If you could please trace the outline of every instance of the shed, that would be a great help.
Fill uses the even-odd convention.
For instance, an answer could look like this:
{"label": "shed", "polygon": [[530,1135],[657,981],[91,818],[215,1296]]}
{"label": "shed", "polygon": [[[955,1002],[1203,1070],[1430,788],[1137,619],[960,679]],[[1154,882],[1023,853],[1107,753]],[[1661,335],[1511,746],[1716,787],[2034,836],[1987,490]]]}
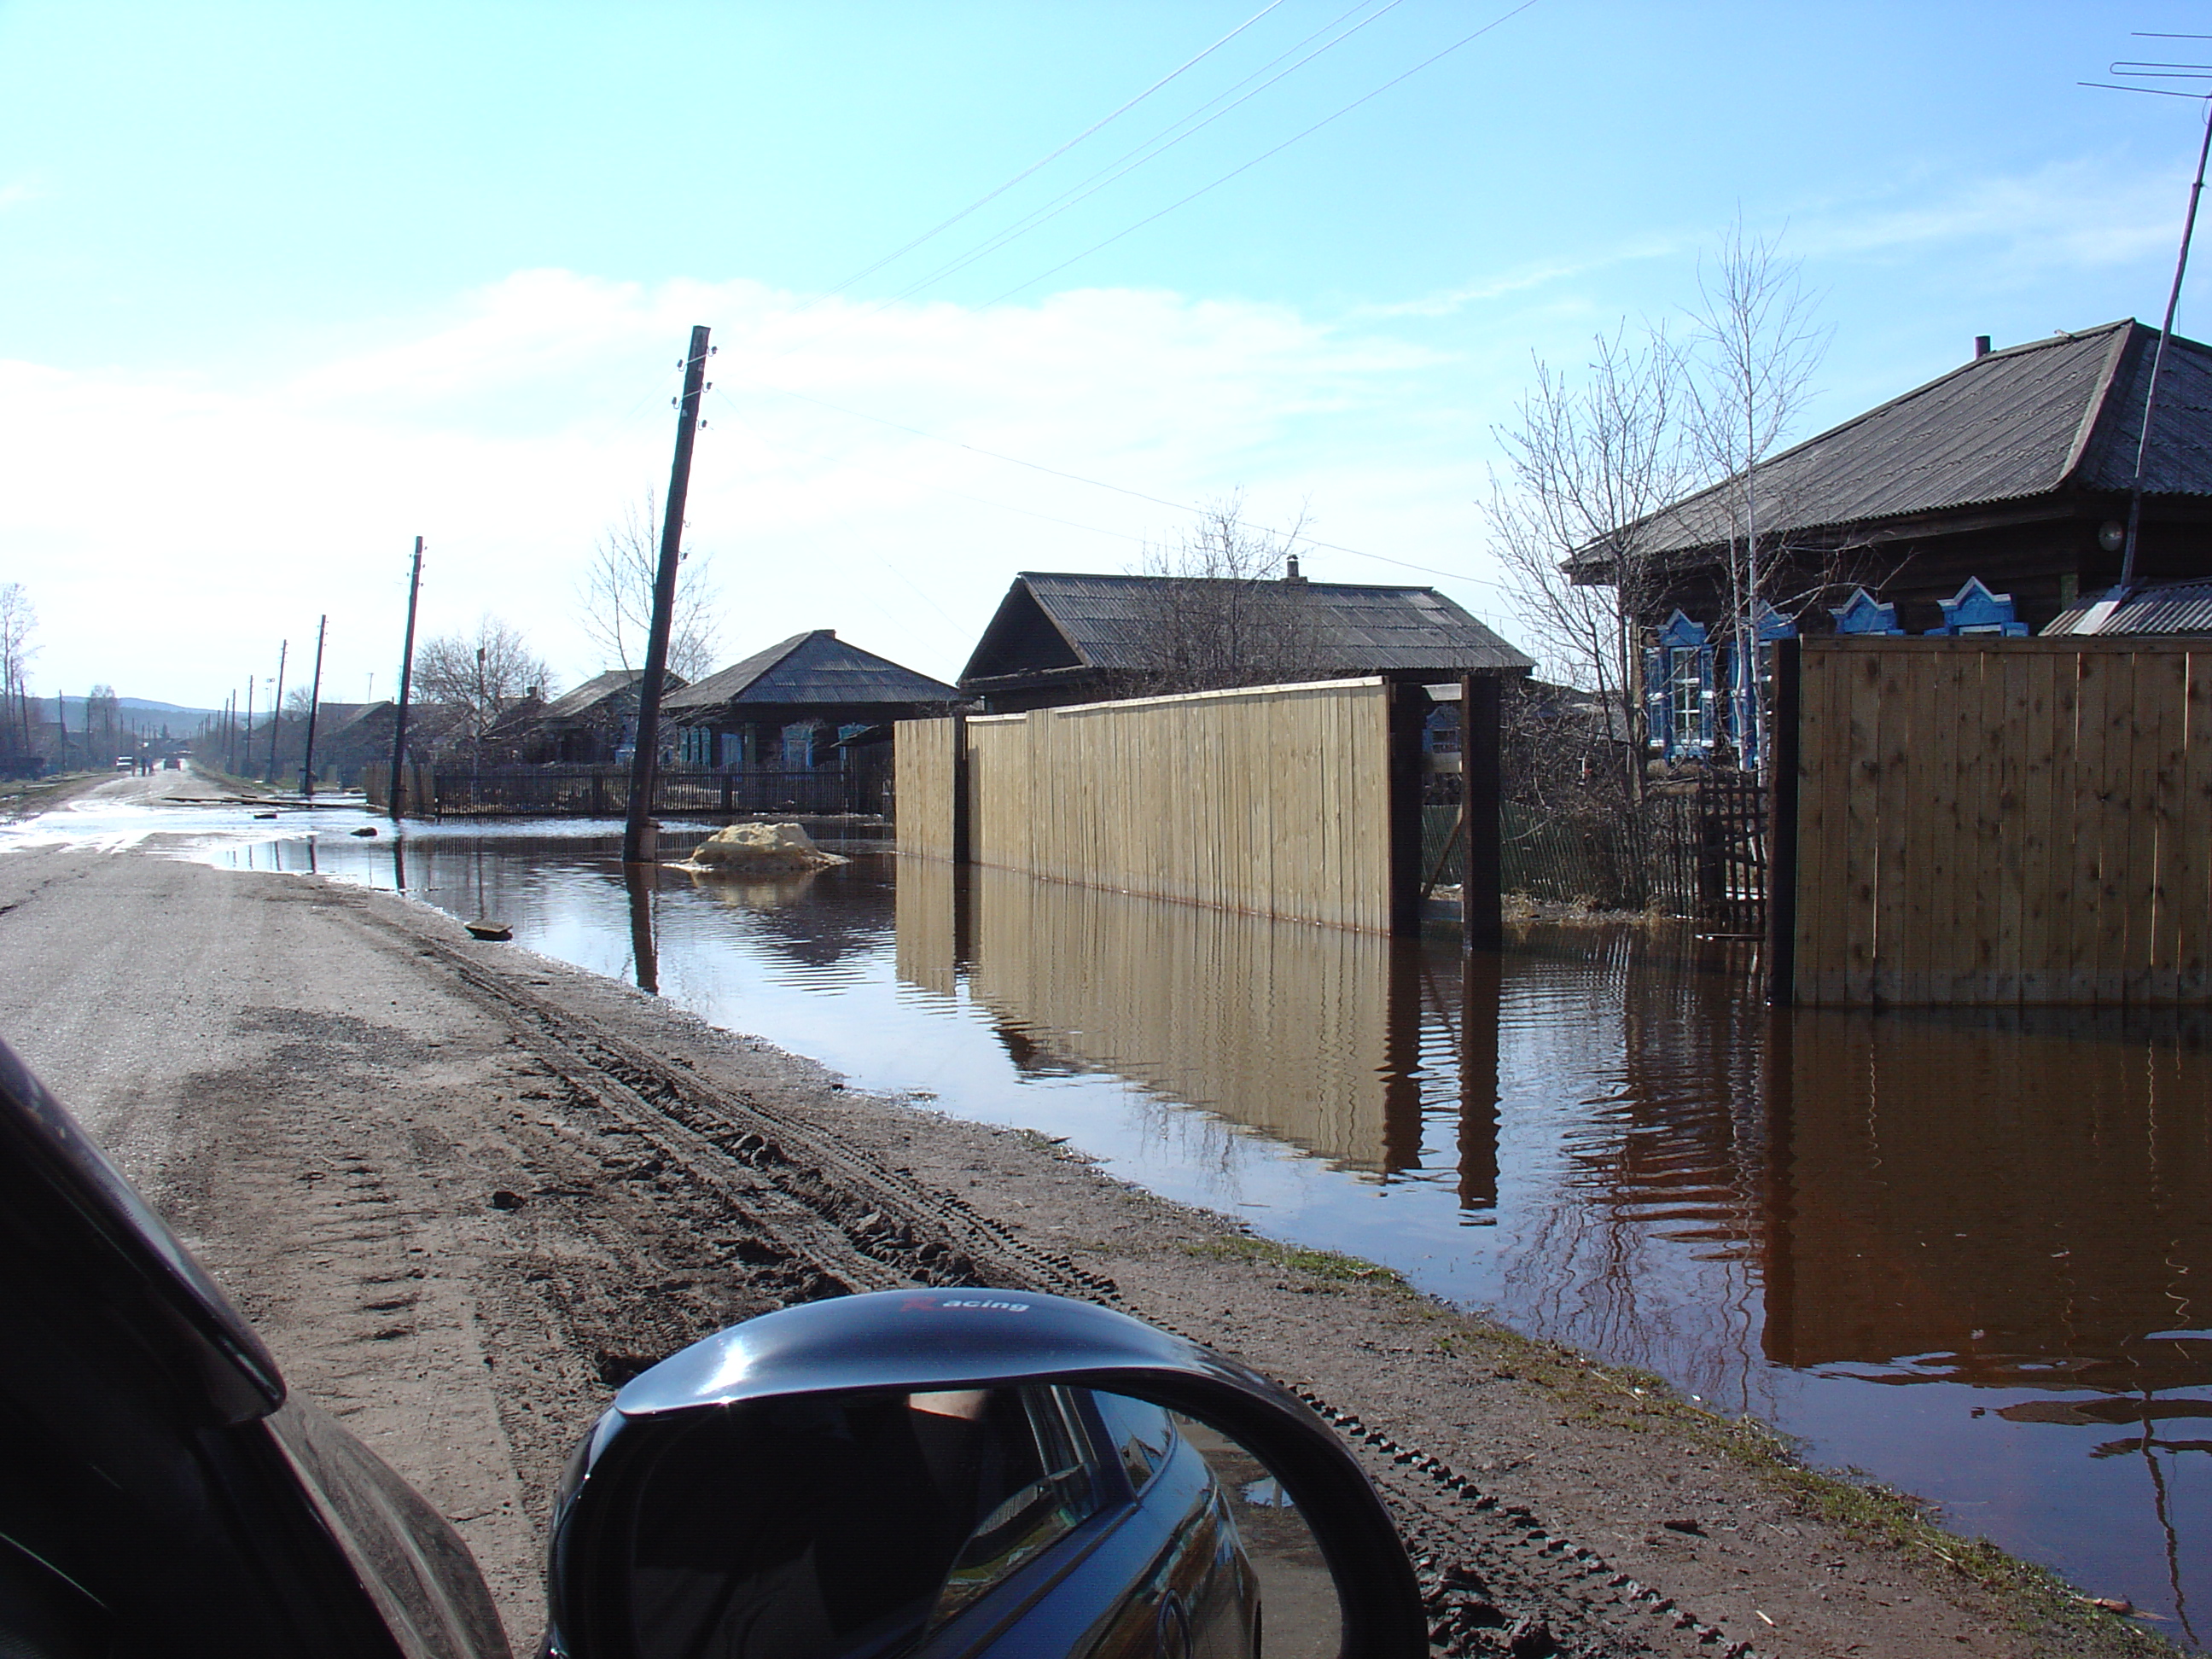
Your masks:
{"label": "shed", "polygon": [[[1534,661],[1433,587],[1312,582],[1298,575],[1279,580],[1044,572],[1019,573],[999,606],[962,673],[960,692],[983,699],[992,713],[1007,713],[1198,686],[1172,684],[1180,654],[1189,646],[1213,650],[1211,684],[1378,676],[1398,681],[1431,682],[1471,673],[1526,675]],[[1239,623],[1246,626],[1249,647],[1218,654]]]}

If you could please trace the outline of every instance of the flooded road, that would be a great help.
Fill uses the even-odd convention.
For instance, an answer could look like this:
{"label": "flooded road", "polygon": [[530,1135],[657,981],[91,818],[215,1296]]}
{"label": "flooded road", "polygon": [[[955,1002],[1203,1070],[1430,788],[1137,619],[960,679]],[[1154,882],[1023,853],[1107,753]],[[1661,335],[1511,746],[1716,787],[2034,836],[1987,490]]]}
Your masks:
{"label": "flooded road", "polygon": [[1719,1410],[1754,1413],[1801,1438],[1818,1462],[1853,1466],[1942,1504],[1952,1523],[2163,1617],[2153,1627],[2191,1643],[2212,1632],[2212,1067],[2201,1015],[1767,1012],[1731,945],[1667,929],[1532,929],[1508,952],[1462,965],[1457,951],[1239,917],[873,854],[822,873],[744,884],[661,871],[659,884],[624,884],[607,825],[410,827],[401,838],[350,839],[360,814],[333,809],[270,824],[217,823],[176,847],[189,856],[241,868],[316,871],[511,923],[520,945],[653,989],[714,1021],[823,1060],[865,1088],[912,1095],[959,1115],[1062,1134],[1146,1188],[1239,1214],[1261,1234],[1385,1261],[1425,1289],[1615,1360],[1647,1366]]}

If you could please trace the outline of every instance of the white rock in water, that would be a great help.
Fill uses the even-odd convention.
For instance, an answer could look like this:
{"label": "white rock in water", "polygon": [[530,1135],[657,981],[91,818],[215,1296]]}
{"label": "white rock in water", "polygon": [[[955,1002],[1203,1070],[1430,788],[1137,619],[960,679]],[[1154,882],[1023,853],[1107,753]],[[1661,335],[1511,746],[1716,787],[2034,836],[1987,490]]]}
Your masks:
{"label": "white rock in water", "polygon": [[700,844],[691,854],[691,863],[698,866],[748,871],[796,871],[844,863],[848,860],[818,848],[800,824],[787,823],[731,824]]}

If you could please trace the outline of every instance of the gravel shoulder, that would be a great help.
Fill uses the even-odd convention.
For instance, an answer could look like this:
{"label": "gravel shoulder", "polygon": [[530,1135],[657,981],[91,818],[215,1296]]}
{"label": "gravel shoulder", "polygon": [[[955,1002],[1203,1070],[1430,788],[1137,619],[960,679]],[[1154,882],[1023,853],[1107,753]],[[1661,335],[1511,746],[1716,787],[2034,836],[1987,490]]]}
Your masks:
{"label": "gravel shoulder", "polygon": [[1425,1567],[1449,1651],[1501,1652],[1512,1620],[1540,1619],[1567,1653],[2112,1655],[2171,1650],[1994,1553],[1933,1532],[1904,1504],[1802,1472],[1769,1436],[1671,1399],[1656,1380],[1599,1367],[1414,1294],[1386,1272],[1251,1238],[1234,1219],[1170,1204],[1106,1177],[1051,1139],[848,1091],[822,1067],[509,945],[481,944],[428,908],[307,878],[229,873],[142,854],[26,849],[0,860],[0,1030],[79,1114],[263,1330],[295,1389],[342,1418],[455,1521],[483,1565],[520,1649],[538,1635],[539,1534],[550,1487],[573,1443],[629,1376],[714,1328],[798,1299],[921,1283],[1039,1289],[1103,1300],[1233,1353],[1303,1391],[1359,1449]]}

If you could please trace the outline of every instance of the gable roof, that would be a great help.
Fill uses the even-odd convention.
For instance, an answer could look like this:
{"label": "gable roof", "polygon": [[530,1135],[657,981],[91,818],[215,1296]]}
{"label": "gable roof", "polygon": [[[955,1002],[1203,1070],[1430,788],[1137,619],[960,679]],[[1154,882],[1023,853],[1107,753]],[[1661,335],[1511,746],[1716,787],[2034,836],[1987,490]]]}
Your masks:
{"label": "gable roof", "polygon": [[[1808,531],[2032,498],[2066,489],[2124,492],[2131,484],[2145,390],[2159,331],[2126,319],[2080,333],[2063,333],[1990,353],[1771,458],[1758,469],[1756,504],[1761,526],[1778,532]],[[2147,494],[2212,496],[2212,447],[2204,441],[2212,406],[2212,347],[2173,336],[2160,374],[2159,410],[2146,462]],[[1692,494],[1644,521],[1653,553],[1685,553],[1724,543],[1731,535],[1731,480]],[[1604,556],[1589,549],[1575,561],[1583,569],[1602,568]]]}
{"label": "gable roof", "polygon": [[[1055,670],[1141,672],[1152,664],[1147,649],[1157,638],[1161,583],[1231,584],[1231,579],[1022,572],[1016,578],[963,672],[962,685]],[[1350,673],[1475,670],[1527,671],[1534,661],[1433,588],[1283,581],[1266,584],[1300,607],[1299,622],[1318,657],[1316,671]]]}
{"label": "gable roof", "polygon": [[[607,699],[633,688],[642,677],[642,670],[617,669],[605,671],[544,706],[539,717],[545,720],[574,720],[586,714]],[[663,683],[669,690],[681,689],[686,682],[671,672]]]}
{"label": "gable roof", "polygon": [[837,639],[834,629],[817,629],[791,636],[665,699],[664,708],[696,713],[710,708],[747,705],[882,704],[930,704],[957,701],[957,690]]}

